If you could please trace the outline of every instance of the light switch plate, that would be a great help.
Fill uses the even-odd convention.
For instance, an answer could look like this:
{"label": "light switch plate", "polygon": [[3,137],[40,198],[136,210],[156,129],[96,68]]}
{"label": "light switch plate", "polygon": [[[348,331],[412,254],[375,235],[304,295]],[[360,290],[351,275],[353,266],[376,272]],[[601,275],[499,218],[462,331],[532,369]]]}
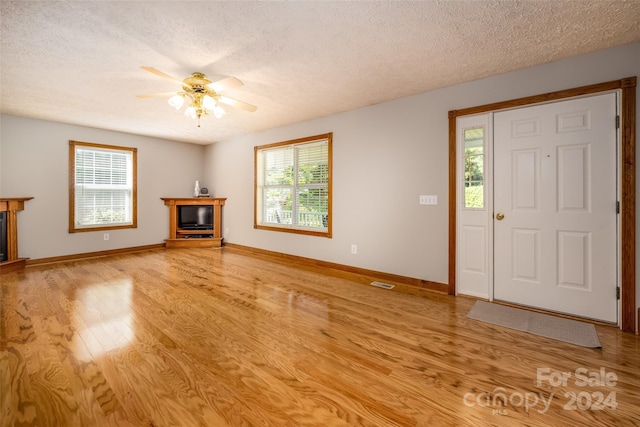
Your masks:
{"label": "light switch plate", "polygon": [[419,203],[422,205],[437,205],[437,195],[420,195],[419,199]]}

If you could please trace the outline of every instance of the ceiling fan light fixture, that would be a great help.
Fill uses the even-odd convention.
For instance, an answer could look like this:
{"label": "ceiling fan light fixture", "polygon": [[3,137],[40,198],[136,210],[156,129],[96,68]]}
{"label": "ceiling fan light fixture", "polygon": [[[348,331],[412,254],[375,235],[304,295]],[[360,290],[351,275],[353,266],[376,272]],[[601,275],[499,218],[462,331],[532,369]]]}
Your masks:
{"label": "ceiling fan light fixture", "polygon": [[184,95],[182,94],[177,94],[168,99],[168,103],[169,105],[177,110],[179,110],[182,106],[184,102]]}
{"label": "ceiling fan light fixture", "polygon": [[204,95],[202,102],[202,105],[205,109],[210,110],[214,110],[216,106],[216,102],[215,101],[212,97],[208,95]]}
{"label": "ceiling fan light fixture", "polygon": [[218,118],[218,119],[223,117],[226,113],[226,111],[220,106],[216,104],[213,110],[214,114],[215,117]]}
{"label": "ceiling fan light fixture", "polygon": [[151,67],[143,66],[142,69],[158,76],[180,84],[182,91],[137,95],[141,98],[157,97],[169,96],[168,103],[173,109],[180,110],[185,104],[187,100],[187,107],[184,111],[184,115],[191,119],[196,119],[200,128],[200,118],[209,114],[213,114],[216,118],[221,118],[227,113],[218,103],[222,103],[251,112],[256,111],[256,106],[222,95],[218,91],[226,89],[239,87],[244,84],[235,77],[228,77],[212,83],[203,73],[196,72],[181,81],[156,69]]}
{"label": "ceiling fan light fixture", "polygon": [[189,118],[192,119],[197,119],[196,109],[192,106],[189,106],[189,107],[185,109],[184,115]]}

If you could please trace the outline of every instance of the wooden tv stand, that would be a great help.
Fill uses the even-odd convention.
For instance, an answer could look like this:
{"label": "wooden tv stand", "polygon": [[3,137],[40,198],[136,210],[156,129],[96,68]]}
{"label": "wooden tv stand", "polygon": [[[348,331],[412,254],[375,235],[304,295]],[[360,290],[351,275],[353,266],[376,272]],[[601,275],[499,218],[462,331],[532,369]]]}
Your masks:
{"label": "wooden tv stand", "polygon": [[[161,198],[166,206],[170,208],[169,223],[169,238],[165,240],[167,248],[200,247],[222,247],[222,206],[225,204],[226,198],[203,198]],[[185,205],[209,205],[213,206],[213,215],[214,221],[213,230],[187,230],[179,228],[178,223],[178,211],[177,207]],[[201,236],[211,236],[209,237],[199,237]]]}

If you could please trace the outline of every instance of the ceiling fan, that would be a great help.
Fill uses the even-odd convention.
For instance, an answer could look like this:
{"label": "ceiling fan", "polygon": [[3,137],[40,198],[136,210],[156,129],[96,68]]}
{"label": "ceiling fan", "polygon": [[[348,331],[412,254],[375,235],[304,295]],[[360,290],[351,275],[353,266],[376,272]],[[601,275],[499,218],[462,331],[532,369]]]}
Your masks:
{"label": "ceiling fan", "polygon": [[234,77],[229,77],[213,82],[207,78],[205,74],[199,72],[195,72],[190,76],[180,80],[151,67],[145,66],[141,66],[142,69],[158,76],[164,78],[180,85],[181,90],[174,92],[165,92],[137,95],[138,98],[165,97],[169,97],[168,104],[178,110],[181,108],[185,100],[189,102],[185,111],[185,115],[190,118],[197,119],[198,123],[198,127],[200,127],[200,118],[205,115],[212,113],[216,118],[221,118],[226,112],[219,104],[226,104],[246,111],[253,112],[257,110],[256,106],[220,94],[219,92],[226,89],[241,87],[243,84],[240,80]]}

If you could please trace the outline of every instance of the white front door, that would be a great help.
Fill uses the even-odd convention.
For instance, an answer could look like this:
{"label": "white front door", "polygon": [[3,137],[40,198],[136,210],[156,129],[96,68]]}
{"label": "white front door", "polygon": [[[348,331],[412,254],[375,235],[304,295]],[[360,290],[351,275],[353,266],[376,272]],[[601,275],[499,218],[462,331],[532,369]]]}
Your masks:
{"label": "white front door", "polygon": [[617,322],[617,249],[616,93],[600,95],[494,113],[494,299],[610,322]]}

